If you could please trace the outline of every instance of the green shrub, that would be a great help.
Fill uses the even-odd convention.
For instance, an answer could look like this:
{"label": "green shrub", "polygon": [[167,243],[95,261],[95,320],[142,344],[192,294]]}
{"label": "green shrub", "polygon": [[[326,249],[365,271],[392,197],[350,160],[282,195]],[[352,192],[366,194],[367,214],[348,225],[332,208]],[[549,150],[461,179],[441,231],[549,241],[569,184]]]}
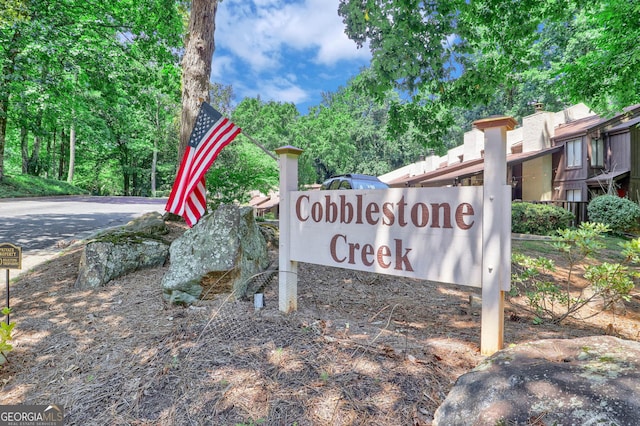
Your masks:
{"label": "green shrub", "polygon": [[[8,360],[7,353],[13,349],[12,345],[7,342],[13,339],[12,332],[16,322],[9,323],[3,322],[5,321],[0,321],[0,367]],[[11,308],[3,308],[1,312],[3,315],[7,315],[11,312]]]}
{"label": "green shrub", "polygon": [[[559,238],[551,244],[564,260],[567,267],[564,278],[554,278],[551,273],[557,271],[553,260],[543,257],[534,258],[515,252],[512,257],[514,269],[512,280],[511,296],[525,295],[528,310],[535,315],[534,323],[549,322],[559,324],[567,318],[585,319],[615,307],[616,303],[630,300],[630,294],[634,287],[634,281],[638,276],[638,272],[628,266],[640,264],[640,239],[625,241],[619,244],[624,261],[619,263],[600,262],[592,257],[605,248],[603,235],[609,231],[608,227],[600,223],[583,222],[577,229],[558,230]],[[584,313],[582,308],[599,299],[603,301],[602,309],[590,314]],[[574,284],[575,275],[584,270],[583,276],[590,285],[581,289]]]}
{"label": "green shrub", "polygon": [[517,233],[540,235],[552,235],[558,230],[568,228],[575,217],[572,213],[561,207],[545,204],[537,204],[525,202],[512,203],[512,232]]}
{"label": "green shrub", "polygon": [[623,198],[613,195],[603,195],[595,198],[589,203],[587,209],[589,221],[601,223],[608,225],[612,232],[616,234],[620,234],[637,228],[640,217],[640,206],[627,198]]}

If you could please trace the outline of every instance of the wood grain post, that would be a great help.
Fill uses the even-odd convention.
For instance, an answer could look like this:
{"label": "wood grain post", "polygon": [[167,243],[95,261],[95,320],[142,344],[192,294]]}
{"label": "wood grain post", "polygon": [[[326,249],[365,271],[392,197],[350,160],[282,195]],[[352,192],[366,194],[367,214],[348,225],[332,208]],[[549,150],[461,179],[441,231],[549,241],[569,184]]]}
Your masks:
{"label": "wood grain post", "polygon": [[506,147],[506,131],[514,128],[517,122],[511,117],[500,116],[479,120],[472,124],[485,133],[484,162],[484,180],[483,225],[482,298],[481,331],[481,354],[490,355],[503,348],[504,340],[504,292],[510,288],[511,242],[511,186],[506,184],[507,178]]}
{"label": "wood grain post", "polygon": [[279,208],[279,310],[288,313],[297,310],[297,272],[298,262],[292,261],[290,252],[291,248],[290,238],[291,234],[291,223],[290,210],[291,199],[290,192],[298,190],[298,159],[303,151],[292,146],[285,146],[274,150],[279,158],[279,181],[280,200]]}

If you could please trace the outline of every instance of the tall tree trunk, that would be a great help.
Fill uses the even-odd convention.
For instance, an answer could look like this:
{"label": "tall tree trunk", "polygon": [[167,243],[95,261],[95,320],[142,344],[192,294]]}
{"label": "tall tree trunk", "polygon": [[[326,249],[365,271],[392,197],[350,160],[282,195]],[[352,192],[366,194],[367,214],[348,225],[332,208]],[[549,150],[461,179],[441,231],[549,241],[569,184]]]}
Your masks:
{"label": "tall tree trunk", "polygon": [[161,136],[160,121],[159,117],[160,101],[158,97],[157,101],[155,113],[156,137],[154,137],[152,158],[151,173],[151,193],[152,197],[156,197],[156,173],[157,169],[158,147],[158,141]]}
{"label": "tall tree trunk", "polygon": [[39,176],[41,169],[39,156],[42,139],[39,135],[35,135],[31,155],[28,162],[28,173],[34,176]]}
{"label": "tall tree trunk", "polygon": [[141,192],[141,187],[139,183],[138,166],[137,162],[134,158],[131,162],[131,184],[132,186],[128,195],[139,196]]}
{"label": "tall tree trunk", "polygon": [[67,179],[67,183],[72,184],[73,183],[75,159],[76,136],[75,123],[72,123],[70,130],[69,143],[69,165]]}
{"label": "tall tree trunk", "polygon": [[45,176],[47,179],[54,175],[53,165],[55,164],[55,153],[56,143],[57,129],[54,127],[50,137],[47,140],[46,150],[47,156],[47,162]]}
{"label": "tall tree trunk", "polygon": [[63,179],[65,164],[65,136],[64,129],[65,128],[61,129],[60,148],[60,153],[58,169],[58,180],[62,180]]}
{"label": "tall tree trunk", "polygon": [[4,155],[6,135],[6,129],[7,121],[5,112],[7,111],[8,99],[0,99],[0,182],[4,176]]}
{"label": "tall tree trunk", "polygon": [[151,191],[152,197],[156,197],[156,191],[157,193],[156,184],[157,161],[158,155],[158,142],[155,138],[154,140],[153,153],[151,169]]}
{"label": "tall tree trunk", "polygon": [[74,73],[74,77],[72,97],[71,123],[69,145],[69,166],[67,178],[67,182],[72,185],[73,181],[75,164],[76,136],[76,130],[75,126],[76,122],[75,97],[78,81],[78,69],[76,68]]}
{"label": "tall tree trunk", "polygon": [[153,140],[153,156],[151,159],[151,196],[154,197],[156,196],[156,170],[158,166],[158,139],[160,136],[160,132],[159,128],[160,126],[158,116],[158,111],[156,108],[156,136]]}
{"label": "tall tree trunk", "polygon": [[28,173],[28,157],[29,159],[28,150],[28,131],[26,125],[22,125],[20,131],[21,160],[22,167],[21,167],[23,175]]}
{"label": "tall tree trunk", "polygon": [[9,107],[9,85],[15,69],[15,59],[19,51],[17,44],[20,37],[20,33],[17,29],[13,35],[11,42],[6,48],[9,53],[5,61],[0,60],[0,181],[4,176],[4,157],[6,137],[6,132]]}
{"label": "tall tree trunk", "polygon": [[182,111],[180,135],[180,143],[178,151],[178,161],[180,161],[186,149],[190,135],[196,119],[199,107],[203,101],[209,101],[210,78],[212,58],[215,48],[214,38],[215,24],[215,18],[218,4],[218,0],[192,0],[188,32],[185,41],[185,52],[182,64]]}
{"label": "tall tree trunk", "polygon": [[41,170],[39,157],[42,139],[39,133],[42,133],[41,124],[42,126],[42,110],[40,110],[37,117],[35,125],[36,131],[34,135],[34,142],[32,147],[32,151],[27,163],[27,173],[28,173],[34,176],[38,176]]}

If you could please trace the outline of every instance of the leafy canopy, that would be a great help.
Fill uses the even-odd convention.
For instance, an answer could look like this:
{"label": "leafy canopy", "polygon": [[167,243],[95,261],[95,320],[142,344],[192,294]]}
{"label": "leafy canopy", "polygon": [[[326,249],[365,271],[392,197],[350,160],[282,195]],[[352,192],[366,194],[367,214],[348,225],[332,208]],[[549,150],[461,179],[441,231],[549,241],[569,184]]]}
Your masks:
{"label": "leafy canopy", "polygon": [[[638,75],[640,20],[629,18],[640,14],[639,3],[628,0],[599,1],[569,0],[473,0],[436,0],[425,2],[410,0],[340,0],[338,14],[343,17],[347,35],[361,47],[368,46],[372,53],[371,73],[359,86],[379,99],[386,91],[393,89],[402,93],[403,101],[392,104],[390,112],[391,127],[400,135],[412,122],[433,141],[442,139],[453,122],[455,109],[490,104],[498,91],[509,93],[515,89],[532,97],[529,102],[539,101],[535,97],[546,97],[554,101],[560,96],[572,102],[585,102],[601,112],[618,110],[639,100],[640,90]],[[538,87],[536,91],[523,90],[529,81]]]}

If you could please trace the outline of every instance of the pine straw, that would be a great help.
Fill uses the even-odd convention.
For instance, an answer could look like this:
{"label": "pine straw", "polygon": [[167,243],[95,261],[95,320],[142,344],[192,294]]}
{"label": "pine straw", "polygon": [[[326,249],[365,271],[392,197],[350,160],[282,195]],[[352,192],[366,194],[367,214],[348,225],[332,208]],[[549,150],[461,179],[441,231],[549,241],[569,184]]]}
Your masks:
{"label": "pine straw", "polygon": [[[457,377],[477,364],[482,358],[478,353],[480,317],[469,310],[468,299],[476,290],[309,265],[299,265],[299,311],[286,316],[278,311],[276,279],[264,289],[266,307],[256,312],[251,301],[236,301],[224,293],[186,309],[167,305],[162,299],[160,281],[167,267],[135,272],[93,291],[73,289],[81,247],[77,247],[22,276],[12,287],[13,320],[16,324],[15,350],[9,354],[10,363],[0,371],[2,404],[63,404],[68,425],[233,425],[427,425]],[[601,328],[587,326],[559,328],[551,325],[534,327],[519,317],[516,322],[506,322],[506,343],[534,340],[538,338],[601,334]]]}

